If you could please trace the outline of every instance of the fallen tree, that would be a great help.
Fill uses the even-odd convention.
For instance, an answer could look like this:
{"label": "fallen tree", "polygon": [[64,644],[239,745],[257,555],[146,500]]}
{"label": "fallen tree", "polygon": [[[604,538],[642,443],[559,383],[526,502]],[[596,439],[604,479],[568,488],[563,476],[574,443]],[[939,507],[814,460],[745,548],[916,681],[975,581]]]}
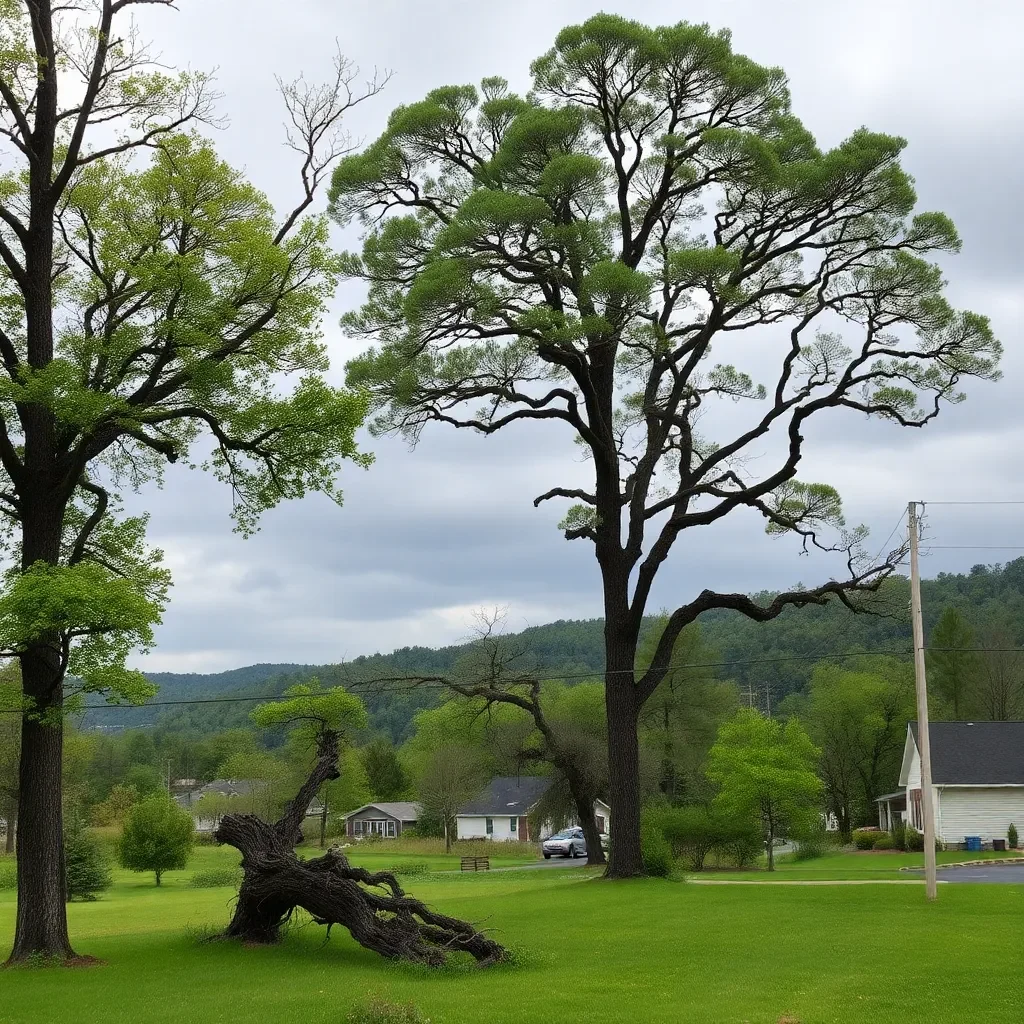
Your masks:
{"label": "fallen tree", "polygon": [[469,953],[482,967],[505,959],[505,949],[468,922],[437,913],[404,892],[395,876],[388,872],[371,872],[352,865],[340,850],[334,848],[319,858],[303,860],[294,851],[301,838],[301,825],[310,803],[324,783],[338,778],[339,731],[324,722],[315,706],[333,698],[338,691],[301,694],[291,691],[291,700],[263,707],[253,715],[272,713],[274,722],[291,721],[312,724],[316,739],[317,758],[311,772],[279,820],[271,824],[252,814],[229,814],[223,817],[215,833],[216,840],[240,851],[244,875],[234,914],[223,937],[261,944],[275,943],[297,907],[306,911],[318,925],[344,925],[358,943],[386,957],[441,967],[453,953]]}

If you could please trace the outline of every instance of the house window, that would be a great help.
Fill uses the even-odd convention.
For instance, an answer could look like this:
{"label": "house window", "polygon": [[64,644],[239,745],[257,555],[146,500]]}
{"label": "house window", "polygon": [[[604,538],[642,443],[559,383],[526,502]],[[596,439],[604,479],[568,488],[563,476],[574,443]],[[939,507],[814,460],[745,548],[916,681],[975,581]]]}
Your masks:
{"label": "house window", "polygon": [[518,819],[515,817],[510,817],[510,823],[509,827],[510,829],[510,833],[514,836],[518,833]]}
{"label": "house window", "polygon": [[388,837],[396,837],[396,823],[392,820],[387,820],[387,831],[386,833]]}
{"label": "house window", "polygon": [[486,833],[489,837],[493,835],[493,820],[490,816],[485,819],[485,825]]}
{"label": "house window", "polygon": [[353,822],[353,835],[362,835],[365,831],[366,822],[358,819]]}
{"label": "house window", "polygon": [[604,816],[600,815],[595,815],[595,823],[598,834],[605,834],[606,828],[606,820]]}

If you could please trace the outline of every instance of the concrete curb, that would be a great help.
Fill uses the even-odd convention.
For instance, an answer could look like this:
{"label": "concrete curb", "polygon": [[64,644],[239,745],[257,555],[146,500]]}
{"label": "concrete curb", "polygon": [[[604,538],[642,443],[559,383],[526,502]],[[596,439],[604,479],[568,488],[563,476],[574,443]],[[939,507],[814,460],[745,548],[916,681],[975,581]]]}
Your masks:
{"label": "concrete curb", "polygon": [[[1024,864],[1024,856],[1018,855],[1009,857],[974,860],[937,865],[938,870],[943,870],[972,867],[1005,865]],[[924,867],[915,867],[905,866],[898,869],[902,872],[922,872]]]}

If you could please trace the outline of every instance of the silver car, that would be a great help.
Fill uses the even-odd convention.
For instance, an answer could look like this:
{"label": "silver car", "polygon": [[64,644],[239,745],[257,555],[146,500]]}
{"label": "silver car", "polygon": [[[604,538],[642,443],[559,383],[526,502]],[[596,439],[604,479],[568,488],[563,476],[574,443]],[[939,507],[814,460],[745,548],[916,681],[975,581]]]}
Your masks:
{"label": "silver car", "polygon": [[583,830],[578,827],[572,827],[563,830],[550,837],[542,843],[542,851],[545,859],[550,859],[553,854],[571,858],[587,856],[587,849]]}

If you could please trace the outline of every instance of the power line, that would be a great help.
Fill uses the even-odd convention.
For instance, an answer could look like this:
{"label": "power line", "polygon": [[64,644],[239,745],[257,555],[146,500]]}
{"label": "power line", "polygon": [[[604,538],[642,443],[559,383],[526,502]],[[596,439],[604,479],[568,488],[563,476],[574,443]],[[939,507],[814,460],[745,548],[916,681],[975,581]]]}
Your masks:
{"label": "power line", "polygon": [[919,502],[919,504],[926,505],[941,505],[945,506],[956,505],[976,505],[980,506],[999,505],[1024,505],[1024,501],[1018,500],[970,500],[966,501],[937,501]]}
{"label": "power line", "polygon": [[1024,546],[1020,545],[941,545],[927,544],[926,546],[929,550],[1024,550]]}

